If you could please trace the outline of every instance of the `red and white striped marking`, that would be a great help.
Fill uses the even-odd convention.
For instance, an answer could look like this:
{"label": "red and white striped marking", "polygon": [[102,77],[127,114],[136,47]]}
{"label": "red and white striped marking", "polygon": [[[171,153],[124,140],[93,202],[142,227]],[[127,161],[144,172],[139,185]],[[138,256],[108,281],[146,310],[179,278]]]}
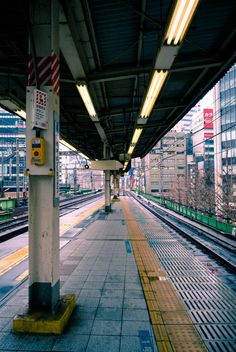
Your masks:
{"label": "red and white striped marking", "polygon": [[59,61],[55,53],[53,52],[52,51],[51,60],[51,65],[52,71],[51,69],[52,75],[52,79],[51,77],[53,87],[54,87],[55,92],[59,95],[60,91],[60,72],[60,68]]}
{"label": "red and white striped marking", "polygon": [[[39,82],[41,86],[49,86],[53,85],[55,91],[59,96],[60,90],[60,86],[59,82],[60,76],[60,72],[59,67],[60,69],[59,61],[55,53],[53,51],[51,55],[52,56],[41,57],[37,57],[36,59],[37,67],[39,78]],[[33,55],[29,54],[28,65],[28,85],[30,86],[34,86],[36,85],[35,74],[32,56]]]}

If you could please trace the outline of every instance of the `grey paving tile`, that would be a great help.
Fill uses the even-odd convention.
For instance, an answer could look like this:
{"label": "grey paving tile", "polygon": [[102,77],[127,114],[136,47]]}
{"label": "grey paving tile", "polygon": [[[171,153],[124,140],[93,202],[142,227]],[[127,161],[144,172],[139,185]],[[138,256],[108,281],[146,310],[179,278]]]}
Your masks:
{"label": "grey paving tile", "polygon": [[104,284],[103,280],[102,282],[98,281],[86,281],[83,287],[85,289],[102,289],[104,285]]}
{"label": "grey paving tile", "polygon": [[12,317],[9,322],[8,322],[6,326],[3,327],[2,332],[4,332],[11,333],[12,331]]}
{"label": "grey paving tile", "polygon": [[72,283],[72,284],[66,282],[63,286],[63,289],[69,289],[67,288],[72,289],[74,289],[72,288],[77,289],[82,289],[84,285],[84,284],[86,281],[84,280],[82,281],[80,281],[76,283]]}
{"label": "grey paving tile", "polygon": [[90,335],[94,321],[94,319],[84,319],[84,317],[82,318],[81,314],[80,314],[78,319],[71,320],[65,331],[65,334],[82,335]]}
{"label": "grey paving tile", "polygon": [[66,281],[63,286],[66,288],[70,288],[81,289],[86,281],[86,279],[82,279],[84,280],[79,280],[75,282],[70,282]]}
{"label": "grey paving tile", "polygon": [[82,277],[86,277],[90,274],[91,270],[89,268],[88,270],[84,269],[83,270],[81,269],[75,269],[72,274],[71,277],[71,278],[75,278],[73,277],[78,276],[78,278]]}
{"label": "grey paving tile", "polygon": [[104,287],[105,290],[110,289],[118,289],[123,290],[124,288],[124,282],[105,282]]}
{"label": "grey paving tile", "polygon": [[52,350],[55,351],[62,351],[81,352],[85,352],[88,343],[89,337],[89,335],[85,335],[73,336],[73,338],[72,339],[70,333],[69,335],[65,335],[63,336],[57,337],[54,345]]}
{"label": "grey paving tile", "polygon": [[79,297],[77,300],[77,303],[79,307],[94,307],[94,308],[98,307],[99,302],[100,298],[98,297],[89,297],[89,298],[84,296],[83,297]]}
{"label": "grey paving tile", "polygon": [[[125,272],[126,274],[125,268],[120,270],[112,269],[114,268],[109,268],[109,270],[107,274],[109,279],[111,275],[112,277],[117,275],[117,276],[119,279],[119,281],[122,280],[122,282],[125,277]],[[111,281],[114,281],[114,279],[111,279]]]}
{"label": "grey paving tile", "polygon": [[83,288],[80,292],[79,298],[80,297],[89,297],[87,298],[94,297],[101,297],[102,291],[101,289],[85,289]]}
{"label": "grey paving tile", "polygon": [[123,260],[122,259],[118,261],[120,262],[119,263],[112,261],[111,262],[109,269],[109,270],[122,271],[126,269],[126,263],[121,261]]}
{"label": "grey paving tile", "polygon": [[133,273],[131,274],[126,272],[126,274],[125,279],[127,283],[135,283],[140,284],[140,279],[138,274]]}
{"label": "grey paving tile", "polygon": [[144,298],[144,295],[142,290],[141,289],[139,290],[129,290],[125,289],[124,296],[126,298]]}
{"label": "grey paving tile", "polygon": [[102,275],[90,274],[87,279],[86,281],[95,281],[104,282],[106,279],[106,275]]}
{"label": "grey paving tile", "polygon": [[97,307],[80,307],[78,305],[72,314],[70,320],[73,324],[75,320],[76,324],[82,320],[94,320],[96,315]]}
{"label": "grey paving tile", "polygon": [[140,330],[145,330],[149,331],[150,335],[153,335],[151,326],[149,322],[147,321],[127,321],[127,320],[122,322],[122,330],[121,334],[125,336],[138,336]]}
{"label": "grey paving tile", "polygon": [[69,276],[69,278],[66,282],[70,284],[78,283],[78,282],[82,281],[86,281],[86,279],[87,279],[89,275],[76,275],[78,274]]}
{"label": "grey paving tile", "polygon": [[120,308],[107,308],[99,307],[97,310],[96,314],[95,319],[106,320],[121,320],[122,314],[122,309]]}
{"label": "grey paving tile", "polygon": [[74,288],[66,287],[62,287],[61,292],[64,296],[64,294],[69,294],[73,293],[78,297],[81,290],[81,288]]}
{"label": "grey paving tile", "polygon": [[[130,336],[121,336],[121,341],[120,352],[143,352],[143,350],[138,337]],[[146,351],[149,352],[153,352],[151,351]]]}
{"label": "grey paving tile", "polygon": [[118,298],[110,298],[102,297],[99,303],[99,307],[116,308],[122,308],[123,304],[123,299],[122,297]]}
{"label": "grey paving tile", "polygon": [[10,324],[8,323],[13,321],[12,320],[11,318],[2,318],[1,316],[0,321],[0,331],[1,331],[5,328],[7,324]]}
{"label": "grey paving tile", "polygon": [[124,282],[125,276],[124,274],[108,274],[106,280],[106,282]]}
{"label": "grey paving tile", "polygon": [[28,335],[24,334],[25,337],[22,343],[18,349],[18,351],[51,351],[56,338],[54,336],[50,335],[40,336],[37,334],[32,334]]}
{"label": "grey paving tile", "polygon": [[123,297],[124,293],[124,290],[112,289],[106,289],[102,291],[102,297],[117,298]]}
{"label": "grey paving tile", "polygon": [[101,276],[99,275],[103,276],[106,275],[109,269],[110,268],[104,269],[96,269],[96,265],[95,267],[93,267],[90,273],[92,275],[97,275]]}
{"label": "grey paving tile", "polygon": [[24,298],[22,296],[20,300],[18,296],[17,298],[14,294],[13,298],[8,300],[7,302],[7,306],[20,306],[25,305],[23,306],[27,305],[28,301],[28,297]]}
{"label": "grey paving tile", "polygon": [[39,336],[39,337],[38,341],[36,335],[17,335],[10,332],[11,333],[0,333],[0,350],[7,351],[17,350],[19,351],[23,350],[28,351],[26,350],[37,351],[51,351],[55,337],[51,336],[43,336],[45,337]]}
{"label": "grey paving tile", "polygon": [[138,290],[142,289],[141,283],[133,283],[125,282],[125,289],[134,290]]}
{"label": "grey paving tile", "polygon": [[119,336],[121,332],[121,321],[113,321],[109,320],[107,321],[103,320],[95,319],[92,329],[91,335],[103,335],[112,336],[114,335]]}
{"label": "grey paving tile", "polygon": [[147,311],[143,309],[124,309],[123,312],[123,320],[143,321],[149,321],[149,316]]}
{"label": "grey paving tile", "polygon": [[3,306],[0,310],[0,317],[3,318],[12,318],[18,313],[21,308],[19,305],[7,305]]}
{"label": "grey paving tile", "polygon": [[135,308],[142,309],[146,309],[147,307],[146,308],[146,303],[144,299],[145,298],[125,298],[124,301],[124,308],[131,308],[131,309]]}
{"label": "grey paving tile", "polygon": [[87,352],[119,352],[120,341],[120,337],[116,336],[99,336],[91,335],[86,351]]}

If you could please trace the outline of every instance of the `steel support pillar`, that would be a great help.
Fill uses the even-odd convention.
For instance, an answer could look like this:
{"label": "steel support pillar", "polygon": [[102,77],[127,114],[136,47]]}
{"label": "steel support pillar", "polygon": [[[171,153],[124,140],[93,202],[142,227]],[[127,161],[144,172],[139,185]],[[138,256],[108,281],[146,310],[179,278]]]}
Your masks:
{"label": "steel support pillar", "polygon": [[[59,125],[59,104],[58,85],[57,88],[54,81],[55,75],[59,75],[59,6],[57,0],[32,0],[30,11],[32,27],[32,31],[30,37],[30,58],[32,58],[32,65],[37,66],[36,70],[32,70],[32,78],[27,89],[27,170],[29,177],[29,308],[30,312],[39,311],[46,311],[52,314],[56,314],[60,296],[59,265],[59,204],[58,181]],[[35,88],[46,93],[46,128],[37,127],[35,129],[32,122],[36,107]],[[42,137],[45,141],[45,165],[32,164],[32,138]],[[37,63],[44,60],[46,64],[41,66]],[[44,73],[44,81],[39,77]],[[58,68],[56,73],[53,61]],[[38,77],[38,82],[33,77]]]}
{"label": "steel support pillar", "polygon": [[111,210],[111,198],[110,181],[110,170],[106,170],[105,173],[105,212],[110,212]]}
{"label": "steel support pillar", "polygon": [[14,317],[13,322],[13,331],[24,333],[46,333],[61,334],[67,323],[76,304],[76,298],[74,294],[65,295],[60,300],[59,261],[59,192],[58,179],[59,147],[59,45],[58,41],[59,25],[59,4],[57,0],[30,0],[30,24],[29,33],[30,39],[28,73],[27,101],[26,111],[27,115],[26,124],[26,137],[27,145],[26,149],[27,165],[26,173],[29,177],[29,303],[24,313]]}
{"label": "steel support pillar", "polygon": [[119,175],[116,173],[115,172],[113,178],[114,176],[114,199],[118,199],[119,195]]}
{"label": "steel support pillar", "polygon": [[[110,170],[106,170],[104,171],[105,177],[105,212],[111,212],[111,178],[111,174]],[[104,159],[110,160],[110,148],[106,145],[108,144],[104,143],[104,149],[103,153],[104,155]]]}

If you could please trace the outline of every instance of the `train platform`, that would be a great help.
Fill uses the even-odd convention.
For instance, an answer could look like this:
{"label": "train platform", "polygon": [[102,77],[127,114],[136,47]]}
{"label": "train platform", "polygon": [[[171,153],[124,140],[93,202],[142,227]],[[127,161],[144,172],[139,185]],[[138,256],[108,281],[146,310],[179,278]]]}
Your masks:
{"label": "train platform", "polygon": [[11,294],[0,308],[0,351],[26,351],[125,352],[165,352],[235,351],[236,337],[236,293],[215,276],[210,269],[188,250],[166,225],[162,225],[154,216],[144,209],[132,198],[120,196],[120,201],[112,203],[112,213],[106,214],[101,206],[99,210],[94,207],[93,214],[87,212],[90,222],[83,217],[69,218],[65,225],[61,238],[65,245],[61,249],[61,277],[61,295],[75,293],[77,305],[64,332],[60,335],[16,334],[12,332],[12,321],[14,316],[25,311],[28,300],[27,280]]}

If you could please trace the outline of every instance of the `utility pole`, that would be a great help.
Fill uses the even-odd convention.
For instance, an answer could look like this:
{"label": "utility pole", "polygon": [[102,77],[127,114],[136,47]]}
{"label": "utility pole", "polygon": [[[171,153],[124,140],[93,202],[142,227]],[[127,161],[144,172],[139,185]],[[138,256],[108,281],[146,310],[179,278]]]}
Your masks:
{"label": "utility pole", "polygon": [[1,162],[1,197],[4,197],[4,153],[2,149]]}
{"label": "utility pole", "polygon": [[163,187],[162,180],[163,182],[162,177],[162,170],[163,164],[162,166],[163,160],[163,151],[161,151],[160,158],[160,202],[162,205],[162,197]]}
{"label": "utility pole", "polygon": [[19,205],[19,141],[17,137],[16,139],[16,201],[18,207]]}
{"label": "utility pole", "polygon": [[74,180],[74,195],[76,193],[77,183],[77,176],[76,169],[76,165],[75,163],[73,171],[73,174],[74,178],[73,176]]}

